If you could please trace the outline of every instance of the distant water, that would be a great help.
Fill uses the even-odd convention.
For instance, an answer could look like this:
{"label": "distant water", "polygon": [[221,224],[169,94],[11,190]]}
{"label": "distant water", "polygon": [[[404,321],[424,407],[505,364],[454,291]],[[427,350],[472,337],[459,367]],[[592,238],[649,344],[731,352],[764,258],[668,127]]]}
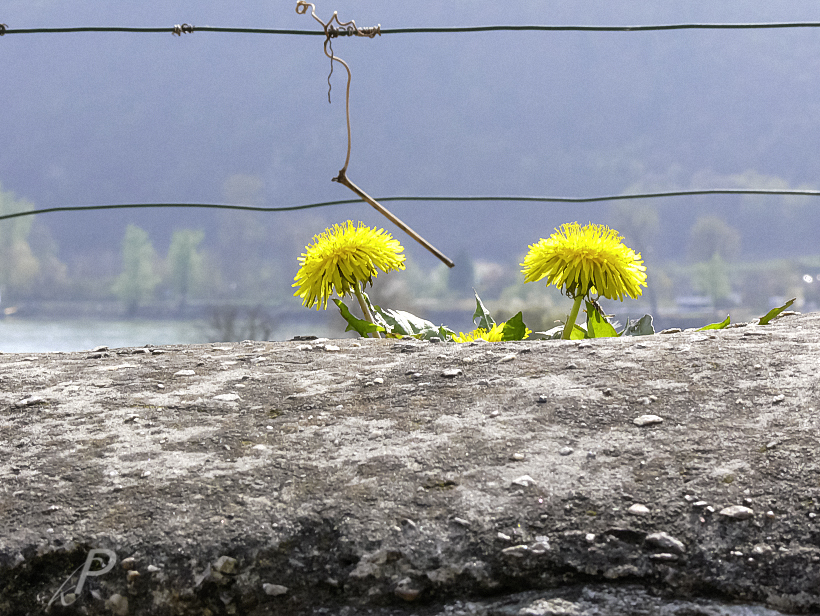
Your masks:
{"label": "distant water", "polygon": [[112,321],[78,320],[54,321],[7,319],[0,321],[0,352],[41,352],[89,350],[99,346],[118,347],[137,347],[149,344],[157,345],[206,342],[206,334],[196,323],[167,321]]}
{"label": "distant water", "polygon": [[[99,346],[106,346],[110,348],[202,343],[209,341],[209,333],[201,323],[188,321],[161,321],[143,320],[123,321],[67,320],[55,321],[8,318],[0,321],[0,351],[8,353],[26,353],[89,350]],[[312,324],[284,323],[269,336],[274,340],[287,340],[296,335],[314,335],[323,336],[334,335],[325,327]]]}

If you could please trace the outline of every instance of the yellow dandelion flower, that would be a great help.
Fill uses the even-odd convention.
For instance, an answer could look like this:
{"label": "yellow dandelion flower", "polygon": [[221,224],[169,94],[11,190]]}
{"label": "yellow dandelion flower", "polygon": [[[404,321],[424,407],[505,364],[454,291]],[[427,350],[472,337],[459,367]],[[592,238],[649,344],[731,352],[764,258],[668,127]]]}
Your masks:
{"label": "yellow dandelion flower", "polygon": [[[478,328],[468,333],[459,332],[458,335],[453,336],[453,341],[460,343],[472,342],[479,340],[490,342],[498,342],[503,341],[503,332],[505,323],[496,324],[488,331],[483,328]],[[529,334],[533,332],[529,328],[525,328],[524,339],[528,338]]]}
{"label": "yellow dandelion flower", "polygon": [[371,282],[376,277],[379,269],[386,273],[392,270],[405,269],[405,258],[402,245],[383,229],[374,230],[360,223],[355,226],[351,220],[313,237],[313,242],[299,258],[300,268],[295,277],[293,287],[298,287],[293,296],[301,297],[304,306],[326,309],[328,300],[334,291],[341,297],[355,293],[356,284]]}
{"label": "yellow dandelion flower", "polygon": [[467,333],[460,332],[456,335],[453,336],[453,340],[458,343],[463,343],[472,342],[478,339],[482,339],[481,336],[482,333],[486,333],[486,330],[482,328],[479,328]]}
{"label": "yellow dandelion flower", "polygon": [[484,328],[477,328],[467,333],[459,332],[459,334],[452,337],[454,341],[460,343],[472,342],[480,340],[487,341],[501,341],[503,332],[503,324],[499,325],[495,324],[489,331]]}
{"label": "yellow dandelion flower", "polygon": [[538,281],[547,276],[547,284],[562,289],[571,297],[581,297],[596,293],[606,298],[623,300],[625,295],[637,299],[642,293],[641,286],[646,287],[646,271],[640,253],[636,253],[621,242],[622,238],[617,232],[603,225],[588,224],[582,228],[577,222],[564,225],[548,238],[531,245],[522,265],[526,282]]}

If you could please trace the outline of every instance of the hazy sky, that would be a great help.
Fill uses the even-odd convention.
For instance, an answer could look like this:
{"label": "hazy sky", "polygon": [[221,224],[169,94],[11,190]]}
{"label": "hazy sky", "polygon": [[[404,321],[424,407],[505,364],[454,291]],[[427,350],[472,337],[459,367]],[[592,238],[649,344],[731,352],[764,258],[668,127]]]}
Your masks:
{"label": "hazy sky", "polygon": [[[578,196],[681,187],[771,185],[820,187],[820,91],[820,29],[625,33],[568,33],[396,34],[373,39],[336,40],[334,50],[352,66],[351,111],[354,135],[349,177],[373,196],[499,194]],[[6,35],[0,39],[3,146],[0,150],[0,185],[44,207],[73,204],[152,202],[248,202],[276,206],[352,197],[348,190],[330,181],[345,161],[344,72],[335,67],[331,105],[327,101],[328,62],[319,37],[196,33],[183,35],[103,33]],[[820,4],[813,1],[559,2],[530,1],[498,3],[370,1],[317,3],[318,16],[328,18],[334,10],[363,26],[399,27],[504,24],[628,24],[696,22],[820,21]],[[4,0],[0,21],[13,28],[107,25],[165,27],[184,22],[196,25],[317,29],[314,20],[295,14],[295,2],[147,1],[135,3]],[[513,259],[558,225],[572,220],[609,222],[608,206],[562,207],[516,204],[396,204],[389,207],[451,256],[465,248],[475,257]],[[214,228],[213,213],[170,211],[150,213],[128,212],[52,217],[50,224],[63,252],[119,243],[125,223],[138,222],[162,242],[175,226]],[[740,208],[774,211],[784,207],[782,199],[763,204],[716,198],[658,203],[663,218],[662,247],[681,252],[695,210],[712,209],[731,219]],[[355,219],[381,226],[387,223],[365,204],[320,211],[317,223]],[[314,215],[271,214],[271,242],[290,241],[283,236]],[[737,222],[753,245],[762,245],[777,223],[744,219]]]}

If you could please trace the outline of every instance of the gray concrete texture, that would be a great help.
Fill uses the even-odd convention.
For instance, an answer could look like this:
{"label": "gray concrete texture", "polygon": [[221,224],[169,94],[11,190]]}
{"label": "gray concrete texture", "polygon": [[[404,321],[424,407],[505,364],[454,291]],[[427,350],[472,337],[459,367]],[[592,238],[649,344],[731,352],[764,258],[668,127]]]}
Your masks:
{"label": "gray concrete texture", "polygon": [[790,314],[767,324],[619,339],[454,344],[400,340],[313,340],[235,343],[0,356],[0,615],[74,613],[134,615],[301,614],[507,614],[524,615],[820,613],[820,394],[820,314]]}

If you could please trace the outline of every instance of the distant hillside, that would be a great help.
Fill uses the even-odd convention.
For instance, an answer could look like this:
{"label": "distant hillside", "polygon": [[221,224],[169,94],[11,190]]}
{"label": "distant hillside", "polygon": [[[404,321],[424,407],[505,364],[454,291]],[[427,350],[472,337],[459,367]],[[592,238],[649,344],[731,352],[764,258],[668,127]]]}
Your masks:
{"label": "distant hillside", "polygon": [[[628,33],[554,33],[406,34],[334,42],[334,51],[352,66],[353,157],[348,175],[373,195],[504,194],[581,196],[637,190],[767,183],[772,185],[818,187],[820,108],[816,75],[820,70],[818,30],[779,30]],[[181,36],[119,34],[7,35],[0,40],[4,85],[0,97],[4,120],[0,184],[42,207],[72,204],[148,202],[248,202],[283,205],[350,197],[351,193],[330,181],[345,161],[344,71],[336,67],[329,106],[326,78],[330,67],[319,37],[194,33]],[[397,7],[373,0],[350,7],[320,2],[318,13],[385,27],[522,23],[637,23],[812,20],[820,18],[812,4],[738,2],[728,6],[704,2],[664,7],[605,2],[562,3],[520,2],[516,8],[483,4],[465,10],[428,0]],[[487,259],[516,259],[529,244],[567,220],[612,222],[611,210],[602,204],[583,207],[506,204],[451,205],[414,203],[394,205],[401,217],[451,254],[465,247]],[[316,29],[311,17],[296,15],[290,3],[247,2],[238,7],[218,2],[170,3],[153,0],[133,6],[95,2],[69,7],[55,1],[27,2],[10,1],[1,18],[10,28],[83,25],[171,26],[175,23]],[[657,202],[661,226],[656,256],[679,259],[685,252],[689,227],[703,213],[717,213],[741,231],[743,252],[776,256],[815,251],[820,210],[815,203],[780,199],[703,198]],[[203,227],[210,243],[230,221],[209,212],[167,211],[87,214],[44,218],[63,256],[117,246],[129,221],[144,226],[159,245],[166,244],[174,227]],[[324,223],[351,217],[380,225],[386,222],[364,205],[301,214],[271,215],[262,222],[274,253],[290,260]]]}

